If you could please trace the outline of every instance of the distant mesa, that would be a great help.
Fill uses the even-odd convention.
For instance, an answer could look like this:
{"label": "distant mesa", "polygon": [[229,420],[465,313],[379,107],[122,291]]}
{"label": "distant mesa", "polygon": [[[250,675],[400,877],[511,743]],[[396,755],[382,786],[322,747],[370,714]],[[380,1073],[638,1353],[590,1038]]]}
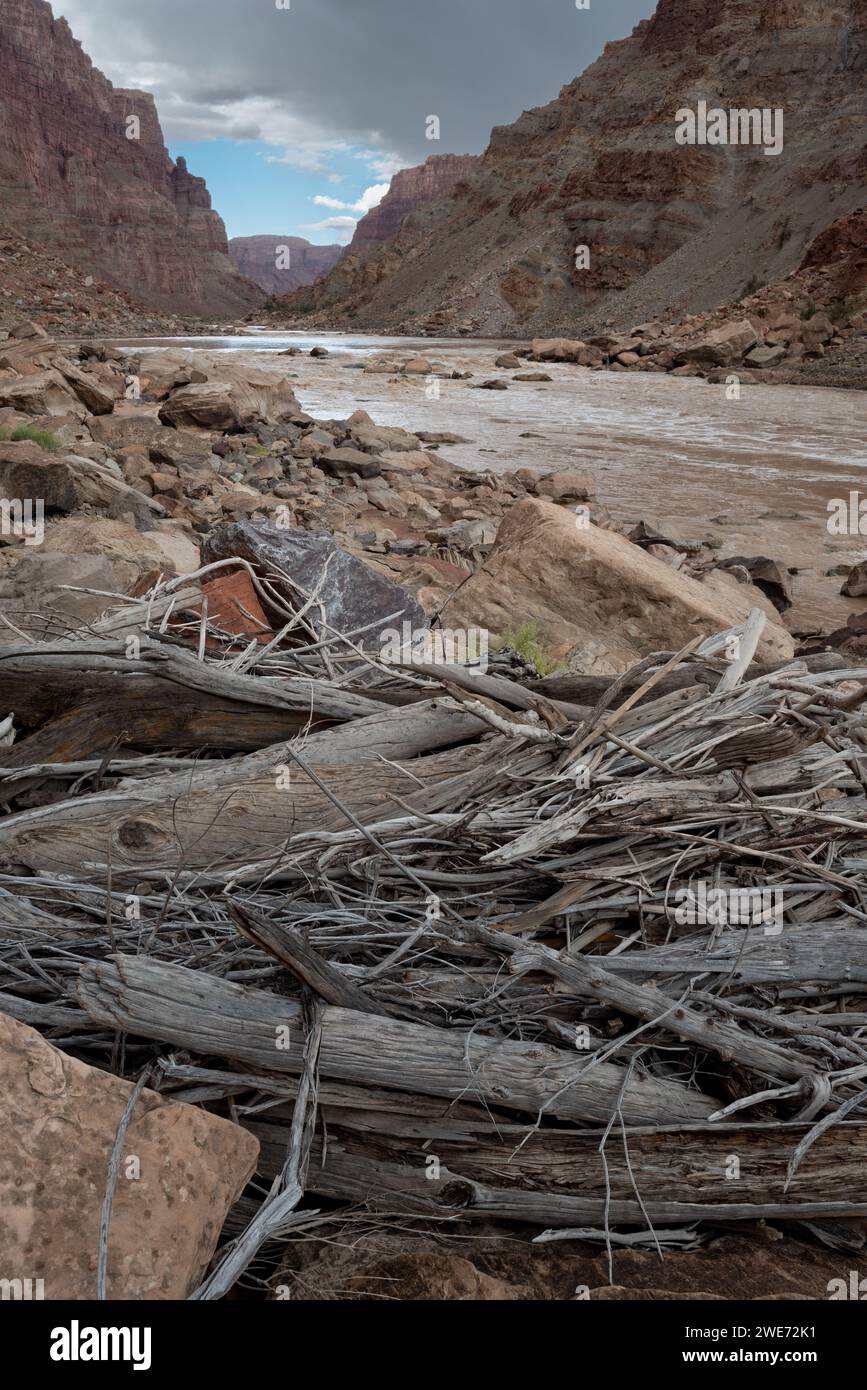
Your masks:
{"label": "distant mesa", "polygon": [[332,269],[346,249],[341,244],[314,245],[303,238],[294,236],[258,235],[232,238],[229,242],[229,254],[239,274],[252,281],[270,295],[284,294],[312,283]]}

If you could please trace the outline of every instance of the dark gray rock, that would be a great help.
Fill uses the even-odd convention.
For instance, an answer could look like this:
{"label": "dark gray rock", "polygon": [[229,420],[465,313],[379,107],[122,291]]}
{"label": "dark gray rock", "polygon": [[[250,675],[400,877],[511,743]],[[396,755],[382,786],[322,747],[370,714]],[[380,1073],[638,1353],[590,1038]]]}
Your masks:
{"label": "dark gray rock", "polygon": [[364,478],[374,478],[380,476],[382,472],[381,466],[374,457],[354,448],[349,447],[329,450],[321,455],[318,460],[318,466],[330,476],[341,478],[352,476]]}
{"label": "dark gray rock", "polygon": [[793,604],[793,593],[788,570],[780,562],[764,556],[750,557],[738,556],[729,558],[721,562],[718,568],[728,568],[743,567],[748,573],[753,584],[763,592],[782,614]]}
{"label": "dark gray rock", "polygon": [[[400,628],[405,621],[414,629],[426,629],[428,625],[423,609],[409,593],[378,574],[354,556],[341,549],[329,534],[296,529],[281,529],[271,523],[245,520],[221,526],[207,537],[202,548],[202,565],[236,556],[267,569],[276,567],[285,572],[305,593],[310,594],[321,583],[318,596],[330,629],[347,635],[373,624],[357,643],[372,651],[379,651],[382,630]],[[319,630],[319,610],[313,607],[307,617]]]}

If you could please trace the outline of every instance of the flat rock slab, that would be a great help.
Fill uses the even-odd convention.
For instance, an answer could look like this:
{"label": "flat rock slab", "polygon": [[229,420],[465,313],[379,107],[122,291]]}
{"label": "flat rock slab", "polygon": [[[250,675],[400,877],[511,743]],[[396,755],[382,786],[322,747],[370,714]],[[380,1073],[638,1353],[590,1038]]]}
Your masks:
{"label": "flat rock slab", "polygon": [[[308,594],[316,590],[328,625],[333,630],[347,635],[368,627],[359,644],[370,650],[379,649],[381,632],[409,623],[412,629],[426,629],[428,624],[422,608],[411,595],[338,546],[331,535],[297,529],[281,529],[271,523],[243,521],[221,526],[205,540],[201,563],[206,564],[236,556],[264,568],[278,567]],[[320,617],[314,606],[307,615],[318,629]]]}
{"label": "flat rock slab", "polygon": [[[43,1280],[45,1300],[91,1300],[96,1298],[100,1219],[111,1153],[132,1085],[59,1052],[31,1028],[0,1013],[0,1279]],[[256,1168],[259,1141],[238,1126],[186,1104],[169,1101],[146,1089],[138,1100],[127,1134],[109,1229],[107,1295],[114,1300],[184,1300],[198,1286],[212,1258],[225,1217]]]}

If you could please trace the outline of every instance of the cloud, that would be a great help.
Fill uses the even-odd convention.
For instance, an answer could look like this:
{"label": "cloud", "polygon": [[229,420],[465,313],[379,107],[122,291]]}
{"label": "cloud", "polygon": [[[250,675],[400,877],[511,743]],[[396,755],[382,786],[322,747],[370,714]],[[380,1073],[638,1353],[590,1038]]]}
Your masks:
{"label": "cloud", "polygon": [[[566,0],[438,0],[434,7],[421,0],[314,0],[282,9],[266,0],[53,0],[54,14],[66,17],[92,60],[118,85],[152,91],[169,142],[225,138],[266,142],[276,162],[329,177],[337,154],[361,158],[377,181],[389,180],[398,168],[421,162],[431,154],[477,152],[485,148],[492,125],[514,120],[524,108],[549,101],[600,52],[605,40],[626,35],[635,22],[652,14],[655,0],[624,0],[580,12]],[[425,121],[431,113],[441,117],[442,140],[434,143],[425,139]]]}
{"label": "cloud", "polygon": [[312,200],[315,204],[338,210],[354,211],[363,215],[379,204],[389,189],[389,183],[375,184],[366,189],[359,200],[353,203],[349,203],[324,195],[315,195]]}
{"label": "cloud", "polygon": [[299,224],[299,231],[304,232],[322,233],[327,232],[336,232],[338,241],[344,244],[350,241],[358,220],[350,216],[335,216],[321,221],[317,223]]}

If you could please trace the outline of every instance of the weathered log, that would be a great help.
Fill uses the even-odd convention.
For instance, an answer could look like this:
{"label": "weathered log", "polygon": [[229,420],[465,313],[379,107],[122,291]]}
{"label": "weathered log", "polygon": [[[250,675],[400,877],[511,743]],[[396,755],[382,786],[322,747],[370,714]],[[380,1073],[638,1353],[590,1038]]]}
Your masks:
{"label": "weathered log", "polygon": [[867,931],[862,927],[824,927],[813,925],[804,928],[786,927],[777,935],[766,935],[762,926],[727,931],[709,947],[706,935],[692,943],[688,940],[604,959],[605,969],[618,976],[690,976],[702,974],[723,975],[736,984],[776,984],[809,981],[846,984],[867,984]]}
{"label": "weathered log", "polygon": [[[528,689],[550,698],[594,705],[610,688],[615,678],[609,675],[593,676],[568,671],[525,682]],[[668,674],[655,688],[656,697],[697,684],[707,683],[714,676],[714,669],[697,660]],[[813,672],[841,670],[849,664],[838,652],[815,653],[801,660],[801,668]],[[790,660],[771,663],[752,663],[743,678],[747,681],[782,670],[794,663]],[[638,689],[644,678],[643,672],[640,676],[630,676],[619,693],[627,697]]]}
{"label": "weathered log", "polygon": [[[521,1189],[582,1198],[633,1200],[637,1181],[642,1199],[726,1206],[826,1202],[867,1204],[867,1123],[843,1123],[822,1135],[808,1151],[787,1192],[787,1167],[795,1147],[810,1127],[804,1124],[698,1125],[683,1129],[668,1127],[628,1127],[628,1148],[616,1127],[605,1146],[603,1161],[598,1130],[538,1129],[529,1134],[526,1127],[507,1122],[496,1126],[453,1120],[448,1112],[440,1118],[346,1109],[322,1105],[330,1146],[374,1163],[402,1166],[424,1177],[432,1155],[454,1176],[503,1189]],[[245,1124],[261,1142],[260,1173],[269,1178],[279,1171],[291,1121],[270,1111],[268,1120],[248,1119]]]}
{"label": "weathered log", "polygon": [[[495,1040],[460,1029],[439,1029],[332,1007],[325,1007],[319,1064],[322,1077],[417,1091],[422,1094],[481,1101],[490,1106],[523,1112],[605,1123],[619,1104],[625,1121],[632,1123],[690,1122],[708,1118],[715,1104],[707,1097],[676,1082],[633,1074],[616,1064],[582,1060],[550,1045]],[[299,1075],[305,1038],[301,1005],[274,995],[241,987],[185,968],[158,964],[139,957],[116,957],[81,967],[78,1002],[95,1021],[133,1034],[172,1043],[202,1055],[229,1057],[266,1071]]]}
{"label": "weathered log", "polygon": [[327,1156],[318,1166],[314,1160],[308,1171],[307,1187],[314,1194],[348,1202],[366,1203],[390,1212],[401,1211],[432,1217],[450,1216],[466,1220],[500,1219],[545,1227],[562,1228],[636,1225],[646,1229],[647,1224],[692,1225],[699,1221],[732,1222],[767,1220],[805,1220],[829,1217],[867,1217],[867,1203],[850,1196],[837,1201],[696,1202],[662,1198],[646,1200],[614,1198],[502,1187],[475,1181],[441,1164],[436,1180],[427,1178],[425,1168],[377,1162],[329,1144]]}
{"label": "weathered log", "polygon": [[[364,824],[399,813],[428,788],[471,769],[484,755],[484,745],[414,757],[424,749],[447,748],[485,728],[478,719],[435,700],[397,713],[392,708],[294,743],[280,743],[238,759],[202,763],[196,769],[138,781],[113,792],[95,793],[7,817],[0,825],[0,864],[24,864],[32,870],[71,874],[88,881],[104,879],[109,862],[119,883],[149,872],[202,871],[218,865],[227,878],[237,866],[282,854],[289,837],[307,832],[344,831],[351,822],[293,760],[293,748]],[[414,759],[411,772],[401,770],[398,759]]]}
{"label": "weathered log", "polygon": [[607,970],[599,959],[573,955],[567,962],[545,946],[528,946],[522,951],[512,937],[476,927],[477,935],[512,957],[512,968],[540,970],[572,988],[579,997],[591,998],[614,1006],[629,1016],[653,1023],[683,1039],[695,1043],[715,1053],[725,1061],[736,1061],[764,1077],[810,1082],[816,1076],[816,1064],[790,1048],[784,1048],[747,1032],[731,1022],[707,1017],[684,1003],[675,1003],[653,987],[637,985]]}
{"label": "weathered log", "polygon": [[21,709],[20,721],[30,728],[47,717],[94,698],[118,694],[132,686],[148,698],[160,687],[178,697],[178,687],[221,703],[228,711],[245,705],[334,720],[359,719],[378,712],[379,704],[363,695],[345,692],[324,681],[297,677],[282,680],[245,676],[221,668],[218,664],[202,662],[185,649],[140,638],[138,656],[128,656],[125,643],[117,641],[72,641],[0,648],[0,706]]}

